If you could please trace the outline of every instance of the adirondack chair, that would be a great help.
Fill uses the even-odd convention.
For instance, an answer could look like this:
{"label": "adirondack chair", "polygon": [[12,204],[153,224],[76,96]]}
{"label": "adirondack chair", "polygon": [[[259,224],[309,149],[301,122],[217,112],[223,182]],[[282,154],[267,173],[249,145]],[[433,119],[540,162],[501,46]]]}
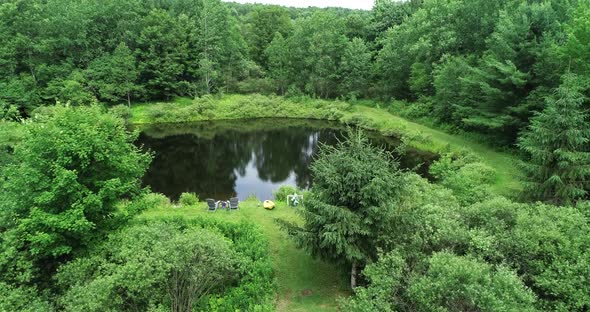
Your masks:
{"label": "adirondack chair", "polygon": [[207,205],[207,211],[211,212],[215,212],[217,209],[219,205],[219,201],[215,201],[214,199],[206,199]]}
{"label": "adirondack chair", "polygon": [[233,210],[238,210],[239,208],[239,199],[236,197],[232,197],[234,198],[230,198],[229,203],[229,207],[230,211]]}

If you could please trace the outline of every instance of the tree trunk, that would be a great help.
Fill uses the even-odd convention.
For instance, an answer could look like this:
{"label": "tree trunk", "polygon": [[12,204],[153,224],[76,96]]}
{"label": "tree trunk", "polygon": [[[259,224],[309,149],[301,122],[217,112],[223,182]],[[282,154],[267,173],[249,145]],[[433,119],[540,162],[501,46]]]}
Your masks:
{"label": "tree trunk", "polygon": [[130,98],[130,93],[128,90],[127,95],[128,106],[130,109],[131,105]]}
{"label": "tree trunk", "polygon": [[357,265],[356,261],[353,261],[352,264],[350,280],[350,284],[351,288],[352,289],[356,288],[357,284]]}

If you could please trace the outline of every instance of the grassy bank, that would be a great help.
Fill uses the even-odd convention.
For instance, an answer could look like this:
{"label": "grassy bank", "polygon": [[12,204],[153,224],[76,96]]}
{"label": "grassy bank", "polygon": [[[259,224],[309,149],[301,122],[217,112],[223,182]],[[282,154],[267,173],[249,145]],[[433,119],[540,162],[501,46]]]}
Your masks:
{"label": "grassy bank", "polygon": [[196,100],[181,98],[173,102],[161,103],[146,103],[133,106],[130,122],[135,125],[162,123],[172,123],[217,120],[229,120],[251,118],[303,118],[338,121],[344,123],[357,125],[363,128],[377,131],[386,136],[404,137],[407,144],[417,149],[439,153],[469,151],[479,156],[484,162],[496,169],[497,173],[494,189],[497,193],[504,195],[511,195],[522,188],[518,178],[519,172],[516,166],[518,159],[510,154],[499,152],[490,147],[470,139],[449,134],[423,125],[409,121],[390,113],[383,109],[351,104],[346,102],[317,100],[307,98],[299,99],[287,99],[282,97],[254,95],[225,95],[205,97]]}
{"label": "grassy bank", "polygon": [[334,266],[312,258],[302,250],[296,248],[293,242],[289,240],[284,232],[280,231],[273,219],[278,218],[289,220],[299,220],[294,210],[283,203],[277,203],[277,208],[271,211],[265,210],[257,199],[240,202],[240,210],[229,212],[221,210],[214,212],[206,212],[204,203],[187,207],[179,207],[163,206],[144,212],[139,218],[156,218],[176,216],[185,218],[206,217],[230,222],[253,221],[260,227],[267,237],[270,243],[272,261],[277,281],[277,292],[276,305],[278,311],[337,311],[337,301],[340,296],[349,296],[348,287],[345,275],[338,271]]}

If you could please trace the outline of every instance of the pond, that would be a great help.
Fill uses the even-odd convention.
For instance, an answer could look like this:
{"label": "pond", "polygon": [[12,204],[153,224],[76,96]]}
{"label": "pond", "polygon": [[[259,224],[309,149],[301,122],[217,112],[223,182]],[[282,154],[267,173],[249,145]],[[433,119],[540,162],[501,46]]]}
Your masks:
{"label": "pond", "polygon": [[[201,199],[210,198],[221,200],[236,196],[243,200],[249,196],[255,196],[262,200],[274,198],[272,193],[282,185],[291,185],[303,189],[309,188],[312,183],[309,167],[321,144],[336,145],[344,130],[340,124],[323,121],[283,119],[257,119],[253,120],[219,121],[184,124],[155,125],[141,129],[137,144],[154,153],[154,159],[143,181],[145,186],[150,186],[152,191],[164,194],[173,200],[177,200],[182,192],[195,192]],[[424,174],[435,155],[408,150],[400,159],[401,167],[412,168]],[[371,141],[393,151],[400,141],[369,133]]]}

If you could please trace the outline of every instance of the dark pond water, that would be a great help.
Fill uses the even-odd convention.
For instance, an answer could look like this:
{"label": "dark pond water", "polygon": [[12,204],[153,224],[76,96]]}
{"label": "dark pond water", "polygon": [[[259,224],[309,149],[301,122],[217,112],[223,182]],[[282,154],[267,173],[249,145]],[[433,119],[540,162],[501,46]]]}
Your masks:
{"label": "dark pond water", "polygon": [[[195,192],[202,199],[206,198],[225,199],[236,196],[242,200],[252,194],[262,200],[272,198],[272,193],[282,185],[292,185],[304,189],[310,187],[312,182],[309,166],[318,149],[320,143],[334,145],[342,135],[343,128],[337,124],[319,121],[272,119],[251,120],[207,122],[177,125],[158,125],[143,129],[137,143],[145,149],[154,152],[155,157],[144,179],[144,184],[151,187],[154,192],[162,193],[175,200],[184,192]],[[409,150],[400,160],[403,167],[424,171],[434,156]],[[392,139],[371,135],[371,141],[392,150],[399,143]]]}

